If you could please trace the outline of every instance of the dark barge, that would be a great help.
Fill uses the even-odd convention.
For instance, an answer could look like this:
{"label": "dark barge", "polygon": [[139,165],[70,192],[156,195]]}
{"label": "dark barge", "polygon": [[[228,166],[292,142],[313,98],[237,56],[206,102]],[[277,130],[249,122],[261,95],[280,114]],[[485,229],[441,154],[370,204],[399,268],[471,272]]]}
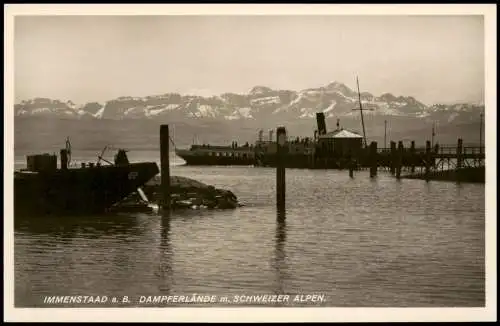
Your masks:
{"label": "dark barge", "polygon": [[57,168],[57,155],[51,154],[27,155],[27,168],[14,172],[14,210],[15,216],[28,214],[32,216],[45,215],[61,215],[98,214],[107,212],[114,205],[135,191],[159,173],[159,168],[155,162],[147,162],[129,163],[125,150],[119,150],[115,157],[115,164],[105,165],[91,163],[87,164],[83,163],[80,167],[73,168],[69,166],[69,159],[72,151],[68,148],[61,150],[61,167]]}

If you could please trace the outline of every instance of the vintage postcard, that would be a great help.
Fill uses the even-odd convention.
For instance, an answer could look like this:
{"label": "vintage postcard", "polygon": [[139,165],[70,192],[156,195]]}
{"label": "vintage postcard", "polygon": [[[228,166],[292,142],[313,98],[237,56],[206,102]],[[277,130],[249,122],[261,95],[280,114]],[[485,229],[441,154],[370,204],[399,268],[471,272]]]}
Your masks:
{"label": "vintage postcard", "polygon": [[4,179],[4,230],[5,321],[488,321],[496,319],[496,14],[493,5],[92,5],[8,5],[4,5],[5,26]]}

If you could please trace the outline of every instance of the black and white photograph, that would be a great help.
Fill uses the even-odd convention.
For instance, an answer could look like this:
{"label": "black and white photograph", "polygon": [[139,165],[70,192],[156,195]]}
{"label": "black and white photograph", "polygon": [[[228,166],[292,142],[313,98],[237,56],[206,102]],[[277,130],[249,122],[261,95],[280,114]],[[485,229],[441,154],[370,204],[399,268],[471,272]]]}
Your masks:
{"label": "black and white photograph", "polygon": [[496,9],[494,5],[199,5],[70,5],[8,5],[4,5],[5,26],[4,177],[4,276],[6,320],[15,321],[207,321],[491,321],[496,319]]}

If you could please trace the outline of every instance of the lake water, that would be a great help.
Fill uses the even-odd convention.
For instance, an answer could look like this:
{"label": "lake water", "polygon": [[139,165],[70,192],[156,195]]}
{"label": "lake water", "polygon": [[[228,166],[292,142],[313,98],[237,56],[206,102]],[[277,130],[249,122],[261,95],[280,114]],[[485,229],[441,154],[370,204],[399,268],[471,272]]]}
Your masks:
{"label": "lake water", "polygon": [[[169,218],[151,214],[132,214],[79,218],[31,218],[15,222],[15,307],[55,307],[43,303],[44,297],[71,295],[120,297],[129,296],[131,306],[153,306],[139,301],[142,296],[188,296],[192,295],[226,297],[277,294],[290,295],[289,301],[267,305],[351,307],[480,307],[485,305],[485,184],[457,184],[450,182],[411,180],[396,180],[389,174],[380,171],[377,178],[370,179],[367,171],[359,171],[352,180],[346,171],[324,170],[286,170],[287,204],[284,217],[275,211],[275,170],[270,168],[236,167],[186,167],[178,157],[171,169],[171,175],[184,176],[233,191],[245,206],[234,210],[199,210],[172,213]],[[130,160],[159,160],[157,152],[130,152]],[[316,302],[292,302],[296,295],[314,295],[318,295]],[[75,156],[74,161],[95,161],[97,151]],[[24,166],[24,153],[16,153],[16,168]],[[177,304],[171,302],[154,306],[172,306]]]}

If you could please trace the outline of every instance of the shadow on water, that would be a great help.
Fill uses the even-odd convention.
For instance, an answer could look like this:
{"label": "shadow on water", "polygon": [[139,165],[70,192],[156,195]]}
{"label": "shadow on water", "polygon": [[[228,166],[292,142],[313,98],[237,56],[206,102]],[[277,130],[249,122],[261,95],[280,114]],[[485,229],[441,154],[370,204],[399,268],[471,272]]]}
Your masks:
{"label": "shadow on water", "polygon": [[186,209],[171,212],[166,214],[127,212],[101,214],[99,215],[68,215],[64,216],[56,215],[53,216],[49,215],[40,216],[32,215],[22,215],[14,217],[14,231],[33,234],[41,234],[54,235],[60,238],[71,238],[77,235],[81,237],[90,238],[97,238],[101,236],[124,235],[135,237],[139,236],[144,230],[141,226],[145,219],[158,219],[163,221],[161,222],[169,221],[168,225],[164,228],[166,233],[162,233],[162,236],[169,233],[170,225],[170,220],[174,219],[187,220],[201,218],[217,217],[218,210],[207,211]]}
{"label": "shadow on water", "polygon": [[45,216],[41,217],[37,216],[14,217],[14,231],[33,234],[38,234],[53,235],[59,238],[74,238],[78,233],[78,236],[88,238],[97,238],[102,236],[119,234],[133,237],[138,236],[141,232],[139,218],[146,214],[128,214],[122,213],[118,214],[106,214],[95,216]]}

